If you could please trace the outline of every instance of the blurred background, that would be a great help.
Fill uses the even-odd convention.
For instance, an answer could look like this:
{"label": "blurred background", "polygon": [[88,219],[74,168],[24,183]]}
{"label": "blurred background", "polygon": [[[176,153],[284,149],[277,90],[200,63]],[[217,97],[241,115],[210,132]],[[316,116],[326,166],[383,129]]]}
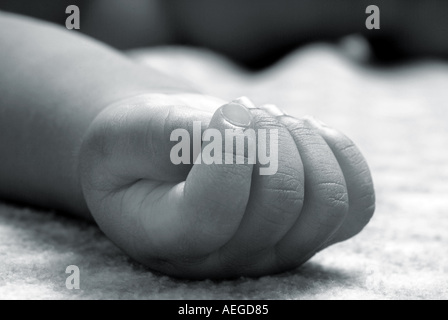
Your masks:
{"label": "blurred background", "polygon": [[81,32],[91,36],[118,49],[130,49],[157,45],[178,44],[208,48],[225,55],[249,69],[258,70],[272,64],[295,48],[313,41],[323,41],[334,42],[348,35],[355,34],[360,35],[367,40],[371,47],[372,54],[369,58],[369,62],[382,63],[394,63],[414,58],[429,57],[448,57],[448,2],[441,0],[379,0],[374,3],[381,11],[381,30],[367,30],[365,23],[367,17],[366,8],[373,3],[363,0],[225,0],[83,0],[41,0],[37,1],[17,0],[0,0],[0,10],[14,12],[50,21],[65,26],[65,21],[68,15],[64,12],[67,6],[73,4],[79,6],[81,13]]}

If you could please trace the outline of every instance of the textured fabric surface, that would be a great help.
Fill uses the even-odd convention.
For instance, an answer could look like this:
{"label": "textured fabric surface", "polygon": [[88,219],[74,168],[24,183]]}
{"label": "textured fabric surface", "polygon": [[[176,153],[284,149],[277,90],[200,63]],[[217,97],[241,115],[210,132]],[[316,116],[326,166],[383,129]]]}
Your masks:
{"label": "textured fabric surface", "polygon": [[[359,66],[349,60],[335,47],[315,45],[296,52],[274,67],[257,75],[246,74],[220,58],[208,53],[179,49],[154,50],[135,54],[144,62],[170,73],[188,75],[190,81],[207,93],[231,100],[244,94],[258,103],[275,103],[294,116],[310,114],[343,131],[356,142],[367,158],[372,170],[377,192],[377,208],[375,217],[361,235],[323,251],[302,267],[288,273],[260,278],[218,282],[208,281],[183,281],[156,274],[133,262],[110,242],[95,226],[51,212],[0,204],[0,299],[302,299],[448,299],[448,65],[440,62],[425,62],[393,69],[371,69]],[[81,271],[81,290],[67,290],[65,268],[70,265],[78,265]]]}

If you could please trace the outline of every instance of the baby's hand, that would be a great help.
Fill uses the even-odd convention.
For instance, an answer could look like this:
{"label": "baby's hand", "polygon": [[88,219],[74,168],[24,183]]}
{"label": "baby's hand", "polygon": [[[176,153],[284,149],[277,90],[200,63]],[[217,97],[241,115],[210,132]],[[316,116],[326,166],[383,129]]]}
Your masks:
{"label": "baby's hand", "polygon": [[[299,266],[325,247],[356,235],[369,222],[374,210],[374,190],[368,167],[357,147],[345,136],[311,118],[297,119],[288,116],[272,105],[256,108],[246,99],[240,99],[218,109],[213,115],[200,109],[216,110],[223,102],[216,99],[198,95],[147,95],[116,104],[103,111],[92,124],[82,146],[80,172],[84,195],[93,216],[106,235],[133,258],[155,270],[174,276],[190,278],[220,278],[240,276],[257,276],[284,271]],[[224,129],[239,129],[240,135],[248,129],[278,130],[278,171],[271,175],[260,175],[261,164],[225,164],[225,146],[222,153],[223,164],[173,164],[170,157],[172,147],[178,143],[169,141],[174,129],[186,129],[193,138],[193,121],[200,121],[203,125],[202,130],[209,128],[217,129],[225,138]],[[242,156],[236,148],[230,157],[237,158]],[[243,156],[248,155],[247,147]]]}

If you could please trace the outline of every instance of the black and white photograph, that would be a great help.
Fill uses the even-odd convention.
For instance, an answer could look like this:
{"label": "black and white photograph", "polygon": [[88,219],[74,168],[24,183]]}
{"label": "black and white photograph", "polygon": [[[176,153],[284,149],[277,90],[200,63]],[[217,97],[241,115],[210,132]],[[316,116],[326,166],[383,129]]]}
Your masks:
{"label": "black and white photograph", "polygon": [[115,300],[176,301],[162,309],[165,316],[281,316],[282,309],[273,307],[276,301],[329,300],[448,300],[448,1],[439,0],[0,0],[0,300]]}

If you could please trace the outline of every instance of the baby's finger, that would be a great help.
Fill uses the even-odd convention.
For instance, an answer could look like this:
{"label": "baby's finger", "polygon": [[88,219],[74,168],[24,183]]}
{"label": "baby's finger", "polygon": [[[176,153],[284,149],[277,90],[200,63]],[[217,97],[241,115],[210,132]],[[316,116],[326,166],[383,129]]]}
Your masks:
{"label": "baby's finger", "polygon": [[234,235],[243,217],[250,194],[251,180],[253,165],[248,160],[248,148],[227,148],[225,136],[230,132],[237,138],[248,139],[245,146],[254,145],[253,137],[244,135],[246,131],[252,127],[252,117],[248,109],[240,104],[230,103],[217,110],[212,119],[209,127],[204,133],[204,143],[201,154],[196,161],[185,182],[175,186],[159,200],[151,201],[145,207],[150,208],[146,223],[148,233],[169,256],[194,260],[209,254],[221,247]]}
{"label": "baby's finger", "polygon": [[297,119],[285,115],[273,106],[269,106],[264,109],[276,116],[288,129],[294,139],[302,159],[305,172],[305,196],[304,205],[299,218],[293,227],[276,246],[278,256],[285,268],[292,267],[310,258],[322,244],[326,242],[334,232],[336,232],[346,217],[348,209],[348,199],[346,185],[342,172],[336,159],[326,142],[314,129],[310,124],[308,119]]}
{"label": "baby's finger", "polygon": [[316,120],[310,122],[326,141],[332,150],[338,161],[346,181],[349,198],[349,211],[346,219],[338,231],[325,245],[325,247],[338,242],[344,241],[358,234],[368,223],[372,217],[375,209],[375,196],[374,187],[370,171],[367,163],[363,156],[355,144],[347,137],[336,129],[331,128]]}
{"label": "baby's finger", "polygon": [[[254,127],[257,137],[258,160],[254,168],[250,198],[244,217],[238,230],[230,242],[221,249],[221,262],[230,274],[236,270],[242,275],[247,269],[253,274],[266,272],[265,268],[271,268],[275,259],[271,250],[293,226],[301,211],[304,197],[304,186],[303,165],[294,141],[288,130],[273,117],[261,109],[253,108],[251,112],[254,119]],[[269,162],[261,159],[269,154]]]}

